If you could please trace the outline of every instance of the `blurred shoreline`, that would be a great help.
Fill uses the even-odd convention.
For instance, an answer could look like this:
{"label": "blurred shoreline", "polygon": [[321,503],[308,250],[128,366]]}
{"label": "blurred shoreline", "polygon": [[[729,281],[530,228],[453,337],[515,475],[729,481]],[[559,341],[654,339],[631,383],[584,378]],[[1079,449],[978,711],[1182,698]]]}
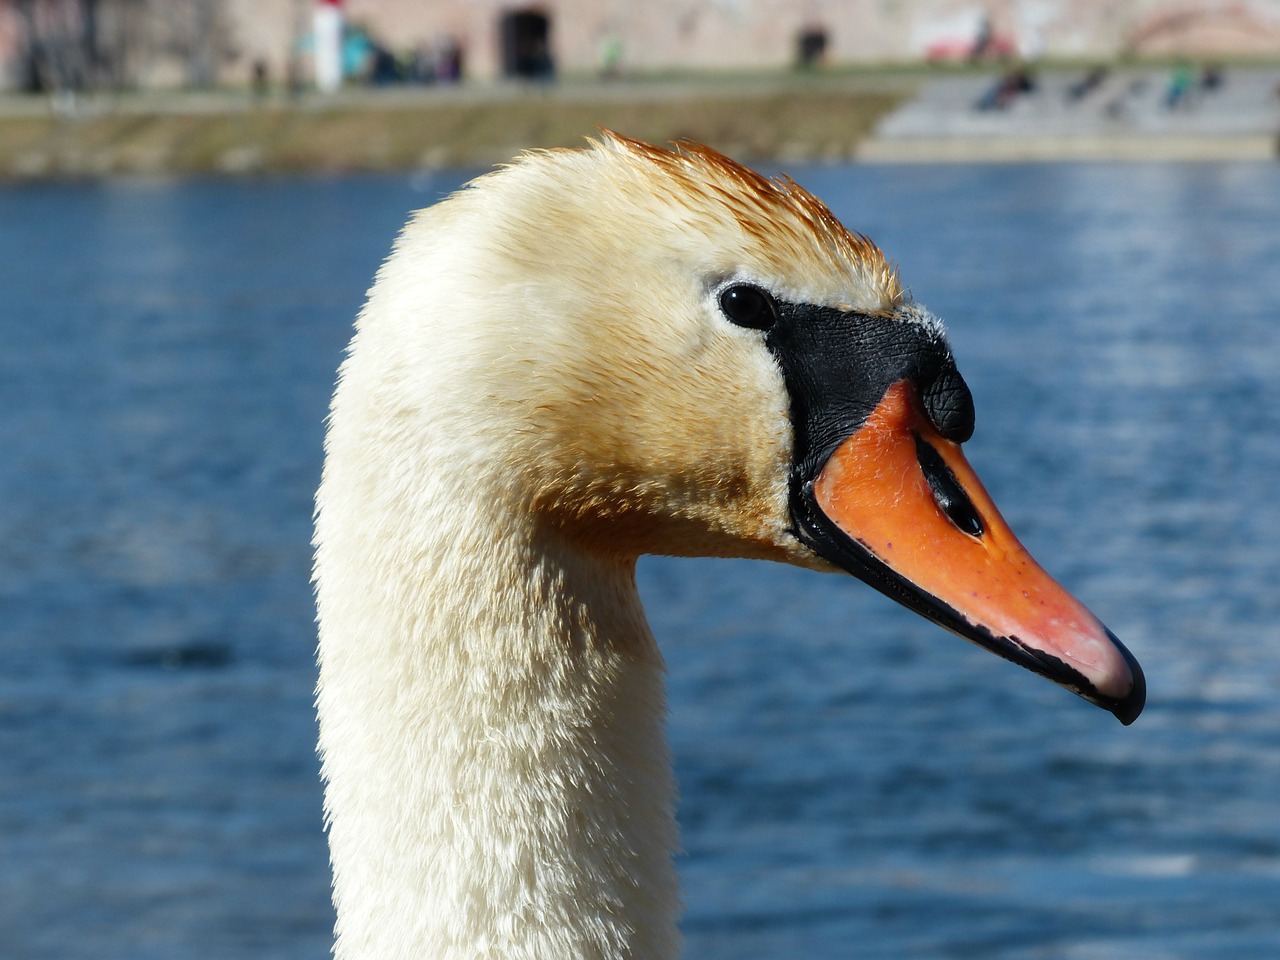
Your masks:
{"label": "blurred shoreline", "polygon": [[11,181],[139,175],[230,175],[409,171],[419,169],[484,167],[507,160],[524,149],[579,145],[602,126],[652,143],[694,138],[747,161],[847,161],[877,122],[913,94],[913,82],[891,77],[860,78],[790,75],[692,80],[569,82],[546,86],[505,84],[352,89],[330,96],[271,93],[256,97],[245,91],[202,93],[155,93],[56,99],[0,97],[0,179]]}
{"label": "blurred shoreline", "polygon": [[689,137],[748,162],[959,162],[1272,160],[1280,150],[1280,67],[1231,67],[1214,87],[1188,87],[1184,100],[1172,101],[1169,68],[1059,69],[1038,71],[1031,86],[1001,103],[999,95],[1012,76],[974,70],[934,74],[911,70],[846,73],[796,73],[603,81],[579,79],[551,85],[480,84],[350,89],[331,96],[237,91],[0,98],[0,181],[11,182],[127,176],[228,176],[381,172],[484,167],[504,161],[525,149],[577,145],[602,126],[657,144]]}

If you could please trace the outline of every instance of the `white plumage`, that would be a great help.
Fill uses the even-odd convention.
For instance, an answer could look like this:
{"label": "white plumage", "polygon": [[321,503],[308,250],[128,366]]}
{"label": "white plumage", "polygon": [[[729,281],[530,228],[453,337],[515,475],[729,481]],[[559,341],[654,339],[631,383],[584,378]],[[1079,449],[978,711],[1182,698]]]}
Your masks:
{"label": "white plumage", "polygon": [[794,435],[788,386],[759,332],[728,323],[716,297],[728,282],[750,283],[792,301],[886,316],[904,305],[902,290],[877,249],[839,225],[819,202],[791,183],[765,180],[703,148],[669,152],[608,135],[588,149],[531,154],[412,218],[370,292],[334,395],[317,506],[315,575],[320,625],[318,707],[341,960],[671,958],[679,953],[672,779],[664,735],[663,664],[635,592],[634,561],[645,552],[765,557],[827,570],[833,566],[797,537],[789,501]]}

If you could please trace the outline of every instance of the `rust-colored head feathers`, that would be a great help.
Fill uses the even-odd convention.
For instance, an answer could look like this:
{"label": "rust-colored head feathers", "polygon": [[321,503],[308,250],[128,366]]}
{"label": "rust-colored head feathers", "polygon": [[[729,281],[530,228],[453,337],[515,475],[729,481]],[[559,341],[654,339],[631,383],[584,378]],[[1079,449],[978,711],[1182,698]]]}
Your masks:
{"label": "rust-colored head feathers", "polygon": [[688,198],[697,198],[725,209],[752,244],[784,276],[807,266],[819,266],[852,282],[855,289],[872,289],[880,303],[837,303],[832,305],[892,311],[906,300],[896,270],[871,239],[847,229],[820,200],[789,177],[767,178],[707,146],[690,141],[677,142],[674,149],[664,149],[603,129],[601,142],[593,144],[599,149],[614,151],[630,159],[642,174],[658,173]]}

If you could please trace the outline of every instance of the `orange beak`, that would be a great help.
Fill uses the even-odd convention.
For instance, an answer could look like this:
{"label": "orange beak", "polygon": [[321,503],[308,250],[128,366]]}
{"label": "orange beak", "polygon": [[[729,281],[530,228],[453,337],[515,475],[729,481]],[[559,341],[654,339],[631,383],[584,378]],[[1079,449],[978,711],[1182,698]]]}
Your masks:
{"label": "orange beak", "polygon": [[916,388],[908,379],[892,384],[861,428],[840,443],[805,491],[814,508],[809,519],[837,554],[836,561],[878,589],[956,633],[1069,688],[1111,711],[1126,725],[1136,719],[1145,702],[1145,681],[1137,662],[1100,621],[1043,570],[1014,536],[956,443],[941,436],[922,407]]}

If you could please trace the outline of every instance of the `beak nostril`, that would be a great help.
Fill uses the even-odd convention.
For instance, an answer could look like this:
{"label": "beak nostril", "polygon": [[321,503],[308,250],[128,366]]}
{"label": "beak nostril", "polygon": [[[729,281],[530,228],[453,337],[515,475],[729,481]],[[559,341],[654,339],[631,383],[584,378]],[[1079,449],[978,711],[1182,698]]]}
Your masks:
{"label": "beak nostril", "polygon": [[973,435],[975,417],[973,399],[966,384],[952,363],[923,388],[921,400],[930,418],[943,437],[962,444]]}
{"label": "beak nostril", "polygon": [[976,508],[952,472],[936,449],[918,434],[913,432],[919,465],[939,508],[960,531],[975,537],[982,537],[985,528]]}

